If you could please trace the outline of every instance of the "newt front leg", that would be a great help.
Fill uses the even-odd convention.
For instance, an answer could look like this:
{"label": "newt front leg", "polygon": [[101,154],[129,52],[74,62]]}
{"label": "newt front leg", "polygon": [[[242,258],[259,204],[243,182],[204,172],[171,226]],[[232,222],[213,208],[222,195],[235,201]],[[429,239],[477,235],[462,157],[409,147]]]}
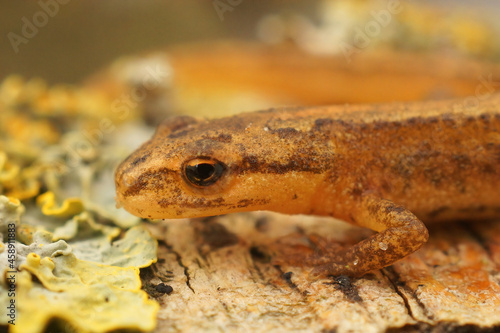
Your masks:
{"label": "newt front leg", "polygon": [[352,223],[371,229],[378,232],[367,239],[360,242],[348,249],[336,258],[331,258],[331,262],[315,267],[312,272],[314,276],[325,275],[339,275],[360,276],[370,271],[390,265],[419,249],[428,239],[428,231],[423,222],[407,209],[388,200],[381,199],[371,194],[363,195],[357,211],[352,217]]}

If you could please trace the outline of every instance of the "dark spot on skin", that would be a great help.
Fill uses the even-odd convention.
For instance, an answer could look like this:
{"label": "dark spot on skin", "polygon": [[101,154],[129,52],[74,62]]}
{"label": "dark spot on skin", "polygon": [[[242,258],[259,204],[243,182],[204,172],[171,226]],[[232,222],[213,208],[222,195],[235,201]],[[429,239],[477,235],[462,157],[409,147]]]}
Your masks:
{"label": "dark spot on skin", "polygon": [[393,121],[392,123],[392,127],[396,129],[403,126],[403,123],[399,121]]}
{"label": "dark spot on skin", "polygon": [[476,118],[472,116],[467,116],[469,117],[465,118],[465,122],[472,123],[476,122]]}
{"label": "dark spot on skin", "polygon": [[242,199],[237,203],[237,207],[240,208],[249,207],[247,206],[252,206],[254,204],[254,200],[252,199]]}
{"label": "dark spot on skin", "polygon": [[227,230],[226,227],[221,224],[214,222],[208,223],[197,224],[197,230],[198,234],[202,237],[204,243],[208,244],[212,250],[214,250],[236,244],[239,242],[239,238],[233,233]]}
{"label": "dark spot on skin", "polygon": [[273,162],[266,165],[266,169],[261,169],[266,171],[266,173],[269,173],[282,174],[288,171],[289,169],[286,165],[280,164],[276,162]]}
{"label": "dark spot on skin", "polygon": [[171,173],[175,173],[175,171],[165,168],[156,171],[158,172],[149,171],[142,173],[138,178],[134,180],[132,184],[127,184],[126,190],[122,193],[124,197],[136,195],[146,188],[148,189],[157,191],[162,189],[167,182],[167,174]]}
{"label": "dark spot on skin", "polygon": [[142,163],[147,160],[147,158],[152,154],[148,153],[141,157],[136,158],[136,159],[129,164],[132,166],[136,166],[138,164]]}
{"label": "dark spot on skin", "polygon": [[[347,131],[351,132],[353,131],[355,127],[352,121],[346,121],[339,119],[335,121],[335,124],[340,126],[344,128]],[[373,124],[375,129],[376,127],[377,129],[377,123],[375,122]]]}
{"label": "dark spot on skin", "polygon": [[[315,156],[311,154],[297,154],[291,156],[290,160],[286,164],[275,162],[267,162],[260,160],[255,155],[244,156],[242,160],[241,167],[238,168],[237,172],[267,173],[276,174],[282,174],[293,171],[297,171],[317,173],[321,173],[327,170],[328,166],[325,160],[312,158]],[[333,159],[330,157],[330,163],[333,163]]]}
{"label": "dark spot on skin", "polygon": [[469,156],[463,154],[460,154],[456,155],[452,155],[452,158],[458,166],[458,167],[463,169],[468,167],[472,164]]}
{"label": "dark spot on skin", "polygon": [[232,136],[229,134],[220,134],[216,139],[217,141],[226,143],[230,143],[232,140]]}
{"label": "dark spot on skin", "polygon": [[399,214],[407,210],[404,207],[391,203],[385,206],[385,214],[394,213]]}
{"label": "dark spot on skin", "polygon": [[294,194],[292,198],[292,200],[296,200],[298,198],[297,194]]}
{"label": "dark spot on skin", "polygon": [[426,168],[423,172],[426,177],[433,185],[437,187],[441,184],[443,180],[443,176],[441,168],[437,167],[434,167]]}
{"label": "dark spot on skin", "polygon": [[332,125],[333,124],[333,120],[329,118],[321,118],[315,120],[313,130],[318,131],[320,131],[324,129],[324,127],[328,127]]}
{"label": "dark spot on skin", "polygon": [[190,131],[186,130],[182,130],[184,131],[174,132],[168,135],[168,138],[172,139],[174,138],[178,138],[186,136]]}
{"label": "dark spot on skin", "polygon": [[279,128],[274,130],[270,130],[270,131],[272,134],[276,134],[282,139],[291,139],[296,136],[300,134],[300,132],[294,128],[290,127],[286,127],[288,128]]}
{"label": "dark spot on skin", "polygon": [[412,156],[401,156],[397,161],[395,165],[391,167],[391,170],[402,177],[404,179],[409,179],[412,175],[415,170],[415,164],[414,157]]}
{"label": "dark spot on skin", "polygon": [[338,290],[342,291],[343,293],[349,301],[354,302],[362,302],[362,298],[361,298],[355,285],[351,283],[351,279],[347,276],[345,275],[341,275],[336,277],[332,277],[332,282],[325,283],[325,284],[332,285]]}
{"label": "dark spot on skin", "polygon": [[419,121],[418,118],[412,117],[413,118],[408,118],[406,121],[408,125],[414,125]]}
{"label": "dark spot on skin", "polygon": [[160,293],[169,295],[170,294],[173,292],[173,288],[169,285],[163,284],[165,283],[161,283],[155,286],[155,290]]}
{"label": "dark spot on skin", "polygon": [[429,124],[433,124],[438,123],[439,119],[436,117],[429,117],[428,119],[427,117],[427,121]]}
{"label": "dark spot on skin", "polygon": [[196,208],[205,207],[217,207],[224,206],[225,204],[224,199],[221,197],[214,199],[211,200],[203,198],[195,198],[194,200],[190,201],[185,201],[177,202],[176,204],[180,207]]}
{"label": "dark spot on skin", "polygon": [[490,119],[490,115],[488,114],[482,114],[481,116],[480,114],[480,119],[485,123],[489,123]]}
{"label": "dark spot on skin", "polygon": [[242,171],[245,171],[254,172],[258,170],[260,165],[259,161],[257,156],[253,155],[246,155],[248,156],[244,156],[241,163],[241,167]]}
{"label": "dark spot on skin", "polygon": [[163,198],[159,200],[158,199],[157,203],[160,207],[167,208],[171,206],[172,202],[169,200],[165,198]]}
{"label": "dark spot on skin", "polygon": [[215,141],[223,143],[230,143],[232,140],[232,135],[228,134],[220,134],[216,136],[203,136],[202,138],[205,140]]}
{"label": "dark spot on skin", "polygon": [[[172,207],[174,206],[180,208],[193,208],[214,207],[219,207],[226,206],[224,199],[220,197],[215,199],[198,198],[194,198],[190,200],[184,198],[178,197],[173,200],[168,199],[164,198],[157,200],[157,204],[161,207],[166,208]],[[179,209],[177,215],[181,215],[183,211]]]}

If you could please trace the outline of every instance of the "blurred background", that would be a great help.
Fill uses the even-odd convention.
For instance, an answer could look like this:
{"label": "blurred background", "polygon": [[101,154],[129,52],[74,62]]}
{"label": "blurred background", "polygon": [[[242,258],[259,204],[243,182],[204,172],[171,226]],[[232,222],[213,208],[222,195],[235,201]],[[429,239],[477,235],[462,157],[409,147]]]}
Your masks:
{"label": "blurred background", "polygon": [[[165,118],[180,114],[209,117],[218,117],[240,112],[294,105],[314,105],[411,101],[456,97],[456,108],[476,107],[481,99],[500,89],[499,2],[490,0],[467,1],[463,0],[417,1],[403,0],[272,0],[262,1],[240,0],[85,0],[1,1],[0,90],[0,253],[7,236],[7,224],[12,215],[5,207],[16,207],[17,242],[31,244],[37,232],[50,233],[53,242],[66,241],[77,258],[112,265],[116,262],[101,255],[125,230],[150,224],[116,207],[115,169],[140,145],[148,140]],[[17,304],[30,305],[39,312],[36,316],[21,316],[16,326],[18,333],[45,326],[55,316],[76,326],[71,331],[100,331],[95,309],[104,317],[114,319],[111,330],[130,328],[122,325],[133,318],[144,325],[143,305],[125,303],[117,296],[110,303],[99,289],[77,288],[83,294],[62,293],[59,284],[55,293],[38,279],[24,271],[26,282],[17,285],[33,291],[18,292]],[[6,304],[7,286],[0,261],[0,304]],[[143,233],[140,240],[129,236],[130,244],[157,244],[148,233]],[[152,245],[147,262],[133,263],[137,267],[146,267],[156,256],[156,248]],[[7,307],[0,307],[0,332],[4,332],[8,317],[1,312]],[[227,228],[236,234],[245,221],[234,224],[228,219]],[[164,324],[171,325],[171,315],[177,312],[168,310],[164,314]],[[89,315],[83,315],[78,303],[90,304]],[[129,290],[126,279],[116,278],[126,284],[116,289]],[[297,228],[287,217],[282,225]],[[186,287],[183,273],[175,279]],[[150,322],[154,325],[155,312],[149,309]],[[132,260],[141,257],[135,254],[126,256]],[[124,244],[123,249],[136,249]],[[221,318],[209,316],[216,322]]]}
{"label": "blurred background", "polygon": [[[311,29],[322,29],[322,34],[330,34],[329,38],[341,38],[330,35],[333,29],[337,35],[347,26],[363,26],[371,11],[387,6],[387,1],[298,1],[294,0],[280,1],[221,0],[209,1],[184,0],[180,1],[161,1],[157,0],[135,1],[128,0],[88,1],[50,0],[24,1],[2,1],[0,28],[2,34],[0,80],[11,74],[19,74],[26,78],[41,77],[49,83],[76,83],[95,71],[104,67],[120,56],[161,49],[175,44],[218,39],[239,38],[250,40],[265,39],[270,43],[280,38],[276,20],[267,21],[274,29],[272,34],[259,32],[266,17],[278,15],[286,20],[295,22],[295,29],[304,30],[306,26]],[[500,3],[488,0],[474,1],[450,1],[418,1],[419,5],[433,5],[418,10],[406,23],[421,30],[420,38],[429,38],[441,44],[456,44],[454,34],[462,35],[462,43],[475,44],[458,47],[469,47],[471,53],[484,52],[483,28],[469,27],[476,22],[483,26],[488,22],[494,25],[498,19]],[[36,20],[40,26],[32,30],[25,28],[29,37],[25,38],[22,31],[27,19],[31,24]],[[47,16],[39,13],[45,7],[56,14]],[[472,28],[472,36],[463,36],[462,29]],[[440,8],[437,15],[425,12],[434,7]],[[414,6],[414,1],[398,1],[403,5]],[[17,53],[12,44],[13,38],[17,44]],[[419,45],[430,41],[418,41]],[[54,2],[58,8],[54,10]]]}

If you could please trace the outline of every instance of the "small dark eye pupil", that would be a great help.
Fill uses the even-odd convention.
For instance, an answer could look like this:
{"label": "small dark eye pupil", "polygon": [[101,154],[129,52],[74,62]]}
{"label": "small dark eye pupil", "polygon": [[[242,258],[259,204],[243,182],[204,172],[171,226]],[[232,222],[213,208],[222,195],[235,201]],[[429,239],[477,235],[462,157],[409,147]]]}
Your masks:
{"label": "small dark eye pupil", "polygon": [[207,186],[212,184],[216,182],[221,176],[225,168],[223,164],[217,161],[209,161],[212,163],[204,163],[202,159],[193,160],[184,166],[184,171],[185,175],[188,181],[194,185],[199,186]]}
{"label": "small dark eye pupil", "polygon": [[211,177],[213,174],[215,170],[214,166],[212,164],[204,163],[202,164],[198,164],[194,166],[197,177],[198,178],[201,180],[205,180]]}

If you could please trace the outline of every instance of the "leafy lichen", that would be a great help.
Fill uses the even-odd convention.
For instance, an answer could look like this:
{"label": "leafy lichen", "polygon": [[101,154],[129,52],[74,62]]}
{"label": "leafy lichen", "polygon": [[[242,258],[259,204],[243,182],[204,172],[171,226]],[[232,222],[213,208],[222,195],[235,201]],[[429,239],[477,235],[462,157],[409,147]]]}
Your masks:
{"label": "leafy lichen", "polygon": [[[105,332],[119,329],[152,330],[156,324],[157,303],[149,299],[141,287],[139,269],[156,262],[157,242],[140,223],[140,219],[115,208],[113,175],[114,167],[129,152],[125,149],[118,149],[119,145],[114,138],[113,129],[121,123],[134,118],[134,110],[120,117],[110,111],[110,100],[79,87],[61,86],[49,87],[40,78],[26,81],[17,76],[11,76],[0,83],[0,306],[0,325],[7,325],[12,318],[16,323],[8,326],[10,332],[43,332],[49,323],[55,319],[78,332]],[[5,305],[15,302],[14,318],[8,316],[10,310]],[[15,240],[9,231],[15,225]],[[15,248],[16,259],[9,257]]]}
{"label": "leafy lichen", "polygon": [[[3,278],[0,282],[0,301],[8,305],[11,299],[15,299],[16,309],[16,325],[10,326],[12,332],[41,332],[53,318],[62,319],[79,331],[100,332],[123,328],[130,328],[147,331],[154,328],[158,304],[148,299],[146,293],[141,290],[141,283],[139,275],[139,268],[148,266],[156,260],[156,242],[143,227],[136,227],[129,230],[122,239],[112,243],[100,241],[100,255],[92,257],[93,261],[82,260],[75,254],[72,247],[64,240],[53,241],[54,235],[47,231],[36,231],[30,244],[15,243],[17,272],[10,273],[4,233],[0,249],[0,271]],[[0,195],[0,227],[4,230],[6,225],[11,224],[22,225],[22,215],[24,208],[18,201]],[[13,273],[16,280],[15,297],[8,297],[8,282],[4,277]],[[6,310],[3,306],[0,310],[0,323],[7,324],[8,319]]]}

